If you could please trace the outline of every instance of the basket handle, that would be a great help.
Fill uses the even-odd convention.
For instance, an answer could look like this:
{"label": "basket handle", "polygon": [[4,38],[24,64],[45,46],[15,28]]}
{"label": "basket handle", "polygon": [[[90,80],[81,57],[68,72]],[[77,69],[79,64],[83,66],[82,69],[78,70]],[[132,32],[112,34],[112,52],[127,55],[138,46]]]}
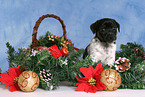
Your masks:
{"label": "basket handle", "polygon": [[40,24],[42,21],[43,20],[48,17],[51,17],[56,19],[61,23],[63,31],[63,36],[64,40],[67,40],[66,35],[66,27],[62,19],[59,17],[53,14],[48,14],[41,16],[36,22],[34,28],[33,27],[32,41],[32,45],[33,49],[37,48],[37,38],[36,40],[38,28]]}

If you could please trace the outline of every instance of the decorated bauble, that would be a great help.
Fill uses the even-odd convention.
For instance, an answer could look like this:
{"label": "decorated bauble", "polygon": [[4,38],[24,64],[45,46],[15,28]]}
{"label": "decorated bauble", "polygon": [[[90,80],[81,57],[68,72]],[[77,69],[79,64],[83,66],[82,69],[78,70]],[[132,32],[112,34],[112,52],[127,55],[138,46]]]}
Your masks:
{"label": "decorated bauble", "polygon": [[108,69],[104,70],[101,74],[101,76],[102,76],[100,80],[105,86],[107,88],[105,89],[109,91],[113,91],[117,89],[118,89],[119,85],[120,87],[121,81],[121,76],[120,75],[116,70],[112,69]]}
{"label": "decorated bauble", "polygon": [[37,74],[35,72],[31,71],[26,71],[22,72],[19,76],[18,81],[18,85],[21,90],[25,92],[31,92],[37,89],[39,85],[39,78]]}
{"label": "decorated bauble", "polygon": [[61,48],[60,53],[61,51],[62,56],[66,56],[70,53],[69,52],[67,48]]}

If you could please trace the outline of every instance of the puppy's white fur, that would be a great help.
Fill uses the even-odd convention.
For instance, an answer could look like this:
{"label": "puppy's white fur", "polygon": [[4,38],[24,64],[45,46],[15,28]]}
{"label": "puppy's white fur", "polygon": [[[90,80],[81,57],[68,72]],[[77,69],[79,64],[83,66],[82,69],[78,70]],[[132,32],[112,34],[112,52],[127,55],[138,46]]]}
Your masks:
{"label": "puppy's white fur", "polygon": [[91,42],[87,49],[88,55],[90,55],[90,56],[94,62],[97,62],[101,60],[101,61],[104,65],[108,65],[107,64],[111,66],[112,66],[115,60],[115,58],[116,46],[115,41],[111,43],[102,42],[97,38],[94,37],[91,41]]}

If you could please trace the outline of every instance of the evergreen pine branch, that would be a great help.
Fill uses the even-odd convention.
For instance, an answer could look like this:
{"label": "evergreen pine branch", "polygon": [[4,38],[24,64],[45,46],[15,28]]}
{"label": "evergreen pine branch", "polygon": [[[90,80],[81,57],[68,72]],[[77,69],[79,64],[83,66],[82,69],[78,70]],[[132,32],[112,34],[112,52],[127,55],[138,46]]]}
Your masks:
{"label": "evergreen pine branch", "polygon": [[8,57],[8,61],[10,65],[15,58],[15,51],[14,47],[11,46],[9,42],[7,42],[6,45],[8,49],[7,51]]}
{"label": "evergreen pine branch", "polygon": [[144,83],[145,76],[144,78],[145,72],[144,73],[145,67],[144,63],[145,65],[144,61],[143,63],[144,59],[137,56],[136,55],[135,53],[134,55],[134,48],[138,47],[140,49],[144,52],[145,52],[144,47],[142,45],[135,43],[137,42],[131,43],[129,42],[125,45],[122,44],[120,47],[121,50],[116,52],[116,59],[118,59],[120,57],[125,57],[130,60],[131,66],[131,67],[128,71],[122,72],[120,73],[122,80],[122,82],[120,88],[138,89],[142,89],[145,88],[145,81]]}
{"label": "evergreen pine branch", "polygon": [[[96,67],[98,63],[94,63],[88,56],[86,59],[82,59],[82,55],[84,51],[84,49],[80,49],[80,52],[74,50],[74,45],[67,45],[69,51],[69,55],[65,57],[55,58],[52,56],[50,51],[45,49],[40,51],[36,50],[38,52],[35,54],[33,54],[32,50],[33,50],[31,46],[30,49],[19,48],[17,52],[14,49],[8,42],[7,45],[6,43],[8,49],[7,53],[9,54],[9,58],[8,58],[10,67],[11,66],[15,66],[21,65],[21,68],[24,70],[30,70],[35,72],[39,75],[40,75],[40,71],[44,70],[42,69],[48,70],[52,74],[52,78],[48,85],[45,81],[40,79],[40,87],[44,88],[42,89],[50,90],[52,85],[54,90],[57,86],[59,86],[60,81],[69,81],[73,83],[73,84],[76,83],[76,76],[80,77],[84,77],[83,76],[79,70],[82,67],[88,67],[91,65],[93,65],[94,69]],[[135,47],[139,47],[144,53],[145,51],[143,47],[144,46],[134,43],[128,43],[125,45],[121,45],[121,50],[116,52],[116,59],[118,59],[120,57],[125,57],[130,60],[131,64],[131,68],[127,71],[123,72],[120,72],[120,74],[122,78],[122,83],[120,87],[121,88],[140,89],[141,89],[145,88],[145,83],[144,78],[145,80],[145,74],[144,69],[145,71],[145,66],[142,58],[138,57],[134,54],[133,50]],[[44,46],[49,47],[55,44],[57,45],[60,50],[61,46],[62,45],[60,45],[62,37],[54,41],[51,40],[50,41],[48,36],[53,34],[49,33],[51,32],[47,32],[46,35],[40,37],[37,42],[37,46]],[[103,67],[106,69],[111,68],[108,66]],[[115,69],[115,67],[111,67],[114,69]]]}

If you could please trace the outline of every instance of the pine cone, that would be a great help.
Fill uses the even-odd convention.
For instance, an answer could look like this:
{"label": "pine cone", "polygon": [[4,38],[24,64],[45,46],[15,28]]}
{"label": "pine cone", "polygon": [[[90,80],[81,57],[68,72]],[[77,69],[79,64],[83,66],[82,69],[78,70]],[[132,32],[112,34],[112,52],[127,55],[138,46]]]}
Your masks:
{"label": "pine cone", "polygon": [[119,57],[119,58],[115,63],[116,70],[120,71],[118,72],[123,72],[129,69],[130,69],[130,67],[131,63],[129,63],[129,59]]}
{"label": "pine cone", "polygon": [[135,54],[139,57],[140,57],[145,60],[145,54],[144,53],[140,48],[136,47],[135,49],[134,47],[134,54]]}

